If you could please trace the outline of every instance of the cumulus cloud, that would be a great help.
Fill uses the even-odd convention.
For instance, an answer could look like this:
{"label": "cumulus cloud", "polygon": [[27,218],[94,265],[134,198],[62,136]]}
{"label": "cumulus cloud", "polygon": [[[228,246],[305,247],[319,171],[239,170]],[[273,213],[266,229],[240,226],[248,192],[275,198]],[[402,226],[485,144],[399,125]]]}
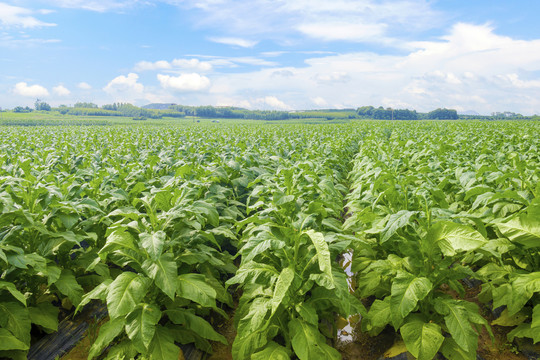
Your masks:
{"label": "cumulus cloud", "polygon": [[[484,114],[507,110],[529,114],[540,113],[540,79],[537,75],[540,71],[540,40],[519,40],[497,34],[491,25],[473,25],[460,23],[450,28],[444,37],[431,41],[408,43],[410,49],[407,53],[387,55],[368,52],[360,52],[314,57],[305,60],[302,67],[272,67],[250,72],[213,75],[212,95],[245,96],[251,94],[262,100],[268,94],[278,94],[281,101],[298,109],[312,107],[316,98],[320,97],[326,101],[325,107],[354,107],[364,105],[407,107],[423,111],[430,111],[438,107],[446,107],[472,109]],[[264,102],[253,102],[254,105],[263,106]]]}
{"label": "cumulus cloud", "polygon": [[157,78],[163,88],[168,89],[180,91],[191,92],[201,91],[207,89],[210,85],[210,80],[205,76],[195,73],[182,74],[178,76],[174,76],[159,74],[158,73]]}
{"label": "cumulus cloud", "polygon": [[211,71],[213,67],[211,63],[206,61],[201,61],[195,58],[189,59],[175,59],[170,62],[163,60],[158,61],[154,62],[144,61],[138,62],[135,66],[134,71],[146,71],[169,70],[188,70],[206,72]]}
{"label": "cumulus cloud", "polygon": [[323,107],[328,105],[327,101],[323,98],[319,96],[319,97],[312,98],[311,100],[313,103],[314,104],[319,107]]}
{"label": "cumulus cloud", "polygon": [[62,85],[59,85],[52,88],[53,93],[59,96],[67,96],[71,94],[71,91]]}
{"label": "cumulus cloud", "polygon": [[76,86],[79,88],[83,90],[88,90],[92,89],[92,86],[89,84],[85,82],[81,82]]}
{"label": "cumulus cloud", "polygon": [[288,105],[274,96],[264,96],[266,97],[256,99],[256,103],[262,105],[262,107],[270,107],[271,109],[280,110],[292,110],[291,106]]}
{"label": "cumulus cloud", "polygon": [[[26,8],[15,6],[0,2],[0,27],[13,27],[32,28],[48,26],[55,26],[56,24],[44,22],[31,15],[35,13],[34,11]],[[43,13],[43,11],[37,11],[37,13]]]}
{"label": "cumulus cloud", "polygon": [[212,37],[208,39],[213,42],[234,46],[246,48],[251,48],[257,45],[258,41],[254,41],[241,38],[231,37]]}
{"label": "cumulus cloud", "polygon": [[108,83],[103,89],[106,93],[112,96],[117,100],[124,101],[134,101],[144,96],[144,86],[138,82],[139,76],[135,73],[130,73],[126,76],[122,75],[115,78]]}
{"label": "cumulus cloud", "polygon": [[20,82],[15,85],[15,86],[13,90],[15,94],[16,94],[27,97],[45,97],[49,96],[49,91],[44,87],[40,85],[29,85],[25,82]]}

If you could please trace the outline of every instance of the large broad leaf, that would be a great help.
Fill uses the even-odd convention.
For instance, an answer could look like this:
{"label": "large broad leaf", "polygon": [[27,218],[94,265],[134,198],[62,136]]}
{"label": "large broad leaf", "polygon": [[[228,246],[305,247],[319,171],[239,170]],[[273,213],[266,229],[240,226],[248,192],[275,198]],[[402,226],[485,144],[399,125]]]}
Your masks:
{"label": "large broad leaf", "polygon": [[180,309],[173,310],[169,310],[165,311],[165,313],[173,323],[179,325],[183,325],[187,328],[195,332],[199,336],[209,340],[218,341],[226,345],[228,344],[226,339],[221,335],[214,330],[212,326],[207,321],[200,317],[186,310]]}
{"label": "large broad leaf", "polygon": [[110,345],[117,336],[121,333],[124,328],[125,322],[125,318],[115,318],[102,325],[99,330],[99,333],[97,338],[92,345],[89,352],[88,359],[90,360],[99,355],[106,346]]}
{"label": "large broad leaf", "polygon": [[287,292],[295,276],[295,272],[293,268],[289,267],[283,269],[280,275],[277,280],[272,299],[272,313],[274,313],[277,309],[287,294]]}
{"label": "large broad leaf", "polygon": [[106,297],[109,286],[112,283],[112,279],[107,279],[92,290],[84,295],[81,301],[75,310],[75,314],[79,312],[82,308],[92,300],[98,299],[104,301],[106,300]]}
{"label": "large broad leaf", "polygon": [[125,330],[128,337],[132,340],[133,344],[138,351],[142,353],[145,353],[149,346],[154,336],[156,324],[158,323],[161,318],[161,311],[155,304],[140,304],[127,316]]}
{"label": "large broad leaf", "polygon": [[417,211],[402,210],[398,212],[389,216],[388,220],[384,228],[381,233],[381,237],[380,242],[383,243],[390,239],[396,232],[398,230],[406,226],[410,223],[410,218],[420,213]]}
{"label": "large broad leaf", "polygon": [[58,330],[58,321],[59,309],[55,306],[48,302],[38,304],[37,307],[28,307],[29,315],[32,323],[36,324],[49,331],[53,332]]}
{"label": "large broad leaf", "polygon": [[326,287],[330,289],[334,287],[330,254],[327,242],[326,242],[323,234],[313,230],[309,230],[305,232],[309,237],[314,245],[317,253],[317,257],[320,269],[327,279],[328,279],[329,283]]}
{"label": "large broad leaf", "polygon": [[216,291],[211,286],[206,283],[204,275],[190,273],[177,276],[177,283],[178,295],[186,299],[188,299],[206,307],[215,307]]}
{"label": "large broad leaf", "polygon": [[21,304],[13,302],[0,302],[0,326],[8,330],[19,340],[26,344],[30,343],[30,338],[31,323],[27,308],[23,307]]}
{"label": "large broad leaf", "polygon": [[385,328],[387,324],[391,323],[391,316],[392,314],[390,304],[390,299],[392,299],[388,296],[382,301],[378,299],[374,301],[369,310],[367,317],[368,322],[366,323],[367,329],[371,335],[376,335]]}
{"label": "large broad leaf", "polygon": [[0,329],[0,350],[27,350],[29,349],[29,345],[21,341],[11,334],[8,330],[1,328]]}
{"label": "large broad leaf", "polygon": [[297,318],[294,318],[289,323],[289,332],[292,336],[291,343],[295,353],[300,360],[316,360],[341,359],[340,353],[335,349],[326,344],[326,341],[323,335],[319,332],[318,328]]}
{"label": "large broad leaf", "polygon": [[405,343],[408,351],[419,360],[432,360],[435,356],[444,341],[440,326],[434,323],[425,323],[420,317],[413,317],[400,328],[400,332]]}
{"label": "large broad leaf", "polygon": [[[252,354],[256,353],[259,349],[263,348],[268,342],[269,333],[270,333],[272,329],[278,330],[274,327],[270,326],[271,327],[263,327],[250,332],[244,336],[236,336],[232,346],[232,353],[233,359],[238,360],[252,360]],[[243,330],[239,326],[239,331]]]}
{"label": "large broad leaf", "polygon": [[446,337],[440,349],[440,351],[446,359],[451,360],[477,360],[476,351],[466,351],[461,348],[452,337]]}
{"label": "large broad leaf", "polygon": [[172,254],[164,254],[164,255],[154,260],[146,260],[142,265],[143,269],[149,277],[153,279],[155,283],[169,298],[174,299],[177,287],[177,265]]}
{"label": "large broad leaf", "polygon": [[430,280],[424,277],[415,277],[415,276],[405,272],[399,271],[396,277],[392,280],[390,306],[392,313],[392,321],[394,326],[397,330],[407,315],[414,310],[418,302],[426,297],[431,290],[433,285]]}
{"label": "large broad leaf", "polygon": [[4,281],[0,281],[0,290],[6,289],[12,296],[26,306],[26,299],[24,295],[19,291],[16,289],[15,285],[9,282]]}
{"label": "large broad leaf", "polygon": [[485,244],[487,241],[479,232],[468,226],[448,221],[440,221],[432,226],[427,235],[427,238],[432,245],[437,244],[445,256],[454,256],[457,252],[470,251],[477,249]]}
{"label": "large broad leaf", "polygon": [[140,251],[135,244],[133,236],[128,232],[127,232],[125,228],[120,228],[114,230],[107,238],[106,242],[103,248],[98,252],[101,254],[106,254],[110,252],[114,251],[118,249],[129,249],[135,251]]}
{"label": "large broad leaf", "polygon": [[141,245],[146,251],[153,260],[157,260],[162,253],[165,242],[166,236],[165,232],[161,231],[158,231],[152,234],[144,233],[139,234],[140,242]]}
{"label": "large broad leaf", "polygon": [[513,315],[522,309],[532,296],[535,292],[540,292],[540,271],[534,272],[517,276],[512,282],[512,292],[511,290],[512,301],[508,307],[509,315]]}
{"label": "large broad leaf", "polygon": [[175,360],[179,359],[181,350],[178,346],[175,345],[174,340],[168,329],[162,326],[158,325],[155,330],[154,336],[149,350],[152,360]]}
{"label": "large broad leaf", "polygon": [[263,350],[253,354],[251,357],[251,360],[290,360],[290,350],[272,341],[267,344]]}
{"label": "large broad leaf", "polygon": [[448,299],[438,299],[436,306],[437,310],[445,316],[445,323],[451,336],[459,346],[466,352],[475,352],[477,347],[478,335],[473,329],[468,317],[468,310],[463,306],[461,306],[459,301]]}
{"label": "large broad leaf", "polygon": [[131,272],[125,272],[121,274],[110,284],[107,296],[107,305],[110,317],[114,319],[115,318],[126,315],[132,311],[141,301],[146,294],[148,287],[150,283],[150,279]]}
{"label": "large broad leaf", "polygon": [[514,218],[508,222],[496,224],[502,234],[513,242],[521,244],[525,246],[525,248],[540,247],[540,221],[537,217],[522,215]]}
{"label": "large broad leaf", "polygon": [[78,283],[72,271],[71,270],[63,269],[61,273],[60,278],[54,283],[60,292],[68,297],[72,304],[77,305],[79,304],[82,298],[84,291],[82,287]]}

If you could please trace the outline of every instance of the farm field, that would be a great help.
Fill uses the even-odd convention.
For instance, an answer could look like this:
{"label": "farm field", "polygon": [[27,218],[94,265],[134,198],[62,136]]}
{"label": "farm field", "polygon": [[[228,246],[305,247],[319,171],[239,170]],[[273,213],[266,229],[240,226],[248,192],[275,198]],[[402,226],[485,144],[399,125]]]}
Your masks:
{"label": "farm field", "polygon": [[104,305],[108,315],[97,326],[83,350],[87,359],[183,359],[181,347],[191,343],[210,359],[376,359],[406,352],[418,359],[526,359],[539,350],[540,334],[540,122],[421,121],[399,122],[350,121],[344,124],[289,124],[249,121],[220,123],[165,120],[144,123],[125,119],[73,126],[46,117],[28,126],[0,126],[0,217],[0,358],[26,359],[30,348],[41,338],[57,331],[60,320],[75,317],[91,305]]}

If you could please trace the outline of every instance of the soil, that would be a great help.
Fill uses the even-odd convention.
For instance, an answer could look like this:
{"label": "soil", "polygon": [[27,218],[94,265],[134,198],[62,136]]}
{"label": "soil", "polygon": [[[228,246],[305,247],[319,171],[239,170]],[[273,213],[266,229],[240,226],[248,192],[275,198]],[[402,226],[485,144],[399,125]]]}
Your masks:
{"label": "soil", "polygon": [[236,335],[236,330],[234,326],[234,310],[232,310],[226,314],[230,317],[222,323],[218,324],[214,323],[213,325],[217,332],[224,336],[229,344],[230,345],[225,345],[221,343],[217,342],[212,343],[213,354],[206,358],[208,360],[232,360],[232,344]]}

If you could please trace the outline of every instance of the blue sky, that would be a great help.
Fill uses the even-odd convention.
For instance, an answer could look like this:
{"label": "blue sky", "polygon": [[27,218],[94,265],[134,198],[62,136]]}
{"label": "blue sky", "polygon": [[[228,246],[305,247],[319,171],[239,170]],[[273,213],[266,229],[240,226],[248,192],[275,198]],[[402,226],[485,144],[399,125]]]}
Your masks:
{"label": "blue sky", "polygon": [[540,2],[531,0],[502,1],[496,0],[271,0],[49,0],[0,0],[0,106],[4,108],[32,104],[37,97],[55,105],[89,101],[100,105],[120,101],[142,105],[153,102],[170,102],[188,105],[238,106],[255,109],[302,109],[355,107],[369,105],[429,111],[439,107],[449,107],[464,111],[473,110],[483,114],[499,111],[512,111],[528,115],[540,113],[540,25],[536,18],[540,10]]}

